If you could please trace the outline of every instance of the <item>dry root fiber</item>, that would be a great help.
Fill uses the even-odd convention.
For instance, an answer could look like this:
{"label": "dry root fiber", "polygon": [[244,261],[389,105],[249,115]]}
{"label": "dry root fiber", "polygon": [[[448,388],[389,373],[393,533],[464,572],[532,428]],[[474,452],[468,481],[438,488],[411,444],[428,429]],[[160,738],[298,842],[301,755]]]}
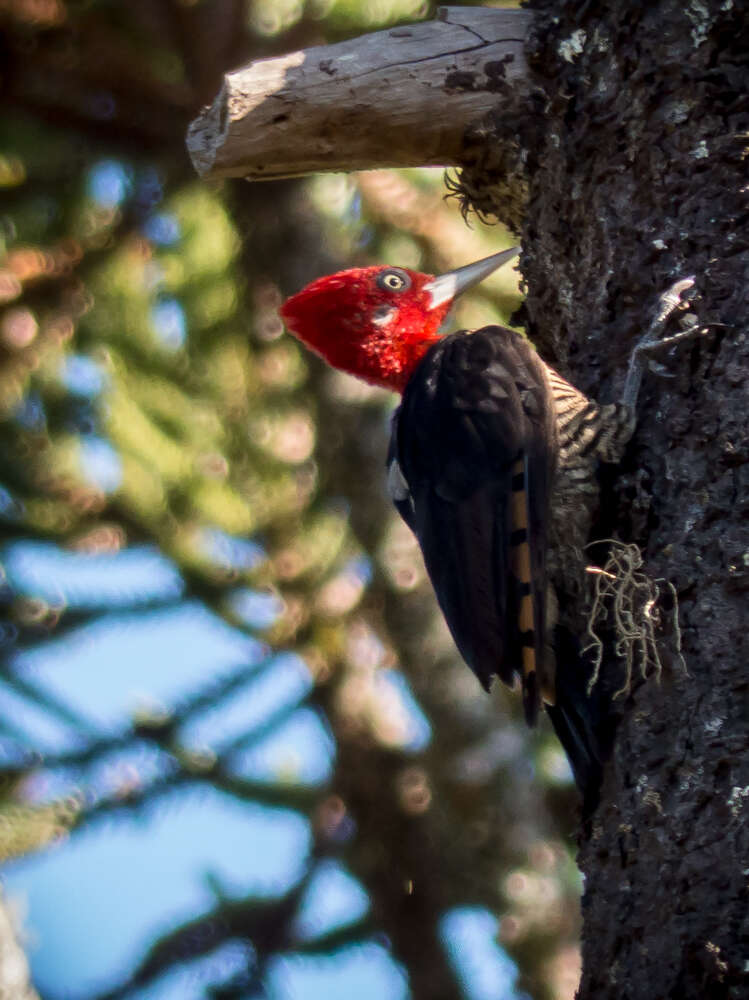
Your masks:
{"label": "dry root fiber", "polygon": [[[605,539],[610,548],[609,555],[603,568],[591,565],[585,568],[592,583],[587,632],[590,641],[584,652],[593,651],[593,671],[588,688],[590,692],[598,680],[605,645],[598,631],[612,627],[615,635],[614,651],[618,659],[623,660],[625,673],[623,685],[614,693],[614,698],[630,693],[634,670],[644,679],[652,672],[659,681],[663,667],[656,634],[662,631],[666,614],[670,620],[677,659],[686,673],[686,664],[682,655],[677,593],[672,583],[663,579],[653,580],[642,571],[643,557],[636,544],[626,544],[614,539]],[[672,598],[672,610],[665,612],[658,603],[664,586]]]}

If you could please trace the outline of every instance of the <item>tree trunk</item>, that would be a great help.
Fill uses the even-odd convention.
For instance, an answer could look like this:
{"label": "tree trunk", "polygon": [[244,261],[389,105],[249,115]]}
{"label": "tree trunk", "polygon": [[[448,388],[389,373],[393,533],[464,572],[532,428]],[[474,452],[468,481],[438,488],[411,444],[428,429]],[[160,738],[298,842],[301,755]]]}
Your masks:
{"label": "tree trunk", "polygon": [[[657,296],[679,277],[696,276],[692,309],[701,324],[721,324],[667,360],[668,378],[647,374],[638,408],[638,430],[605,504],[605,531],[641,546],[646,574],[675,587],[686,672],[676,652],[678,629],[658,642],[663,671],[633,685],[606,775],[601,804],[582,842],[578,861],[585,876],[582,998],[736,997],[749,995],[749,828],[745,821],[749,792],[749,720],[747,710],[747,590],[749,586],[749,441],[747,423],[749,256],[747,179],[749,115],[749,21],[746,4],[720,1],[599,4],[534,0],[535,22],[526,53],[547,101],[544,125],[527,131],[530,195],[525,225],[523,266],[528,285],[529,332],[542,351],[590,395],[610,402],[618,396],[626,355],[651,320]],[[623,664],[609,655],[602,669],[620,677]]]}

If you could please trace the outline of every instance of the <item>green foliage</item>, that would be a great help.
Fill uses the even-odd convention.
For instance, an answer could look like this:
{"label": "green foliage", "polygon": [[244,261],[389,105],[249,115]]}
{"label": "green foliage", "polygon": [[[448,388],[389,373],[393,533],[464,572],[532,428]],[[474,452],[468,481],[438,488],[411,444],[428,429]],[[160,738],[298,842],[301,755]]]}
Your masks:
{"label": "green foliage", "polygon": [[[0,219],[0,514],[5,562],[17,541],[54,541],[65,554],[117,555],[145,542],[167,556],[178,574],[180,599],[194,600],[250,639],[262,641],[267,655],[231,676],[212,676],[178,704],[144,707],[124,726],[93,735],[58,695],[26,683],[15,666],[17,653],[45,649],[103,619],[104,608],[22,588],[3,570],[5,666],[0,686],[62,724],[81,728],[78,748],[49,754],[25,739],[11,717],[0,721],[0,738],[24,752],[9,768],[0,808],[0,857],[9,858],[122,815],[140,815],[174,788],[208,785],[243,802],[293,810],[307,818],[313,845],[298,884],[272,898],[226,899],[217,887],[212,911],[165,934],[113,996],[124,996],[222,941],[242,939],[255,950],[233,995],[249,995],[282,953],[328,956],[384,932],[417,998],[463,995],[438,936],[439,919],[452,908],[477,903],[501,915],[503,940],[521,956],[527,983],[537,997],[560,996],[551,964],[562,961],[575,931],[573,870],[551,813],[569,814],[572,798],[547,735],[527,735],[511,695],[486,699],[458,659],[435,608],[417,550],[383,497],[382,478],[389,397],[326,371],[283,334],[276,312],[283,295],[329,267],[388,259],[434,271],[489,254],[504,237],[492,229],[467,230],[455,206],[444,203],[441,177],[430,171],[319,178],[297,185],[207,187],[188,172],[180,139],[203,79],[209,96],[224,65],[199,64],[200,18],[212,4],[184,5],[181,42],[166,37],[158,19],[131,12],[127,4],[64,5],[59,0],[33,19],[23,5],[5,21],[14,108],[0,119],[0,181],[9,199]],[[184,736],[189,723],[280,668],[274,654],[294,652],[304,660],[310,689],[305,701],[336,740],[336,771],[320,785],[300,780],[298,764],[280,766],[271,782],[238,777],[228,765],[232,751],[257,745],[298,707],[283,707],[224,748],[199,753]],[[266,54],[268,39],[293,29],[313,41],[422,16],[422,3],[265,3],[256,0],[236,27],[245,55]],[[343,861],[369,893],[372,914],[309,942],[293,931],[300,900],[325,857]],[[168,763],[157,779],[141,774],[92,797],[93,772],[123,750],[146,745]],[[462,304],[455,323],[470,325],[506,318],[518,294],[505,274]],[[34,782],[60,768],[78,775],[76,793],[37,802]],[[389,681],[403,670],[433,735],[415,742],[407,701]],[[248,619],[238,598],[249,593],[276,602],[266,621]],[[21,57],[33,37],[40,90],[30,95]],[[533,746],[541,750],[539,797],[528,794]],[[62,41],[70,47],[64,69],[58,63]]]}

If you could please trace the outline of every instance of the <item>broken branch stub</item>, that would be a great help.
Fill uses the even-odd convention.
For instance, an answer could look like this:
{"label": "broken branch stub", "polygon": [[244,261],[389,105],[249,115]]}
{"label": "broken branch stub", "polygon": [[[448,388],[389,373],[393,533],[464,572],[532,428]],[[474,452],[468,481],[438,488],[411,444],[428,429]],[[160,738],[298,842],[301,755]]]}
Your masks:
{"label": "broken branch stub", "polygon": [[225,76],[223,87],[211,106],[204,109],[189,127],[187,144],[195,169],[205,178],[240,176],[255,180],[297,176],[319,171],[352,170],[399,166],[460,165],[465,129],[499,104],[513,102],[529,90],[529,74],[522,47],[531,16],[526,10],[444,7],[433,21],[398,27],[339,43],[254,62]]}

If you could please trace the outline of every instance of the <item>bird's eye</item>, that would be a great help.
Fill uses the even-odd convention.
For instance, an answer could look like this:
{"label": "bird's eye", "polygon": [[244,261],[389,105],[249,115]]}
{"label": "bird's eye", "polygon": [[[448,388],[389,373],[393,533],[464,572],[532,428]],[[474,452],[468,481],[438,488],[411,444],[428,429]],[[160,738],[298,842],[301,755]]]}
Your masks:
{"label": "bird's eye", "polygon": [[401,269],[392,268],[384,271],[379,274],[376,282],[379,287],[384,290],[394,292],[398,292],[403,291],[409,288],[411,284],[411,280],[407,273]]}

